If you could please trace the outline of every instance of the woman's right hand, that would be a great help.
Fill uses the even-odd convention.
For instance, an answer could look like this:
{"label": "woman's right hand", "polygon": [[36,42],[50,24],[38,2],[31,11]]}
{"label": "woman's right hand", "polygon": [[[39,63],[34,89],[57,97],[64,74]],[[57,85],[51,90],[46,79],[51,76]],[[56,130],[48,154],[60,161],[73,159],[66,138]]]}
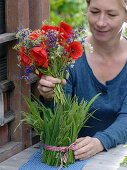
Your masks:
{"label": "woman's right hand", "polygon": [[43,75],[39,81],[38,86],[38,88],[37,86],[39,93],[45,98],[43,99],[50,100],[54,97],[53,87],[54,88],[57,83],[61,83],[62,81],[63,86],[64,85],[66,84],[66,80],[64,79],[61,81],[61,79],[56,78],[49,76],[45,76]]}

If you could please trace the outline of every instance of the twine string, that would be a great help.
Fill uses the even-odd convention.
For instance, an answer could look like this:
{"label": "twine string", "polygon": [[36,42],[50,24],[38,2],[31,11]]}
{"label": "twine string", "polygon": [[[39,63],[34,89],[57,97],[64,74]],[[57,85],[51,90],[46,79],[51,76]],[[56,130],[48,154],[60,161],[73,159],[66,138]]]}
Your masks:
{"label": "twine string", "polygon": [[73,143],[69,146],[60,147],[54,146],[43,144],[42,145],[43,148],[47,150],[53,151],[57,151],[64,152],[64,154],[61,158],[61,164],[59,168],[58,169],[58,170],[62,169],[63,165],[63,163],[66,163],[68,159],[68,152],[71,148],[71,150],[75,150],[76,148],[75,149],[76,142]]}

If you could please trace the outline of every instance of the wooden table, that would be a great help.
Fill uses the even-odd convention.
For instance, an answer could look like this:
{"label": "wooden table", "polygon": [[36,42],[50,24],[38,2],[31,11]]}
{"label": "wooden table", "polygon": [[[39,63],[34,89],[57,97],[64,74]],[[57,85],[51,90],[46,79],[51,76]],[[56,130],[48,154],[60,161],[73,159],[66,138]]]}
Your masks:
{"label": "wooden table", "polygon": [[127,148],[123,147],[123,145],[120,145],[115,148],[111,149],[108,152],[104,151],[106,152],[102,152],[98,154],[97,154],[91,158],[91,159],[82,170],[127,170],[127,167],[120,167],[119,163],[123,161],[124,156],[127,156]]}
{"label": "wooden table", "polygon": [[[120,167],[119,164],[127,154],[127,148],[123,147],[123,145],[120,145],[115,148],[111,149],[107,152],[102,152],[92,157],[85,166],[82,170],[127,170],[127,167]],[[18,168],[26,162],[29,158],[37,149],[39,145],[40,144],[36,144],[15,155],[12,157],[1,163],[0,164],[0,170],[18,170]]]}

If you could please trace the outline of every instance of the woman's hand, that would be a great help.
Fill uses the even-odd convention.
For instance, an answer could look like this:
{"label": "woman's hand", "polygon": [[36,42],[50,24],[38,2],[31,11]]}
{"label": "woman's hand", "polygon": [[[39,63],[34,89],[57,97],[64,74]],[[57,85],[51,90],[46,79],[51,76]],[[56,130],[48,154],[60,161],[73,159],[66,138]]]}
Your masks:
{"label": "woman's hand", "polygon": [[104,150],[104,148],[101,142],[96,138],[91,137],[87,136],[89,137],[80,138],[76,140],[76,144],[77,143],[75,147],[76,147],[76,149],[74,153],[75,157],[75,159],[83,160],[88,158]]}
{"label": "woman's hand", "polygon": [[40,80],[39,79],[38,88],[37,86],[39,93],[45,98],[43,99],[50,100],[54,97],[54,94],[53,89],[57,83],[62,83],[64,86],[66,84],[66,80],[65,79],[61,80],[60,79],[49,76],[42,76]]}

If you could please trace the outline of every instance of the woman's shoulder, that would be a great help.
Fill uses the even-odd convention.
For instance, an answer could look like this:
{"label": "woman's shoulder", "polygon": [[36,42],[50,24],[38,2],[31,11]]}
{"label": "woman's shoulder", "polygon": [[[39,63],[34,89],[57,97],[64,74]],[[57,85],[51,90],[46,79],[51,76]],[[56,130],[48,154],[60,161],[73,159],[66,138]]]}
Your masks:
{"label": "woman's shoulder", "polygon": [[78,59],[73,62],[75,63],[71,63],[69,66],[69,70],[74,73],[75,72],[81,72],[86,70],[87,69],[87,65],[86,56],[85,52],[83,52],[82,56],[78,58]]}
{"label": "woman's shoulder", "polygon": [[75,61],[75,65],[85,64],[86,60],[86,55],[85,51],[84,51],[81,57],[80,57],[76,60]]}

